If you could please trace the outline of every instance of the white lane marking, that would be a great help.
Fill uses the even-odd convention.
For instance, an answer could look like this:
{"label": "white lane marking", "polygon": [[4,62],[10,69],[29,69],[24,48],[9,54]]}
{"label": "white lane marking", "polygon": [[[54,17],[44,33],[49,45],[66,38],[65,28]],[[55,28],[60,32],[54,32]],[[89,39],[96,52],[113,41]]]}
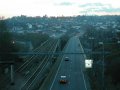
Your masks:
{"label": "white lane marking", "polygon": [[57,76],[59,70],[61,66],[61,64],[64,58],[64,56],[63,56],[59,66],[56,74],[54,79],[50,88],[50,90],[52,90],[53,85]]}
{"label": "white lane marking", "polygon": [[[85,78],[84,74],[82,70],[82,66],[81,68],[81,72],[82,74],[85,87],[86,90],[88,90],[86,84]],[[82,50],[83,54],[84,53],[84,50],[79,39],[78,38],[80,45],[80,46]],[[83,55],[85,59],[86,57],[86,55],[84,54]]]}
{"label": "white lane marking", "polygon": [[[81,48],[83,53],[84,53],[84,49],[83,48],[79,39],[77,40],[79,40],[80,48]],[[86,60],[86,55],[84,54],[83,55]]]}
{"label": "white lane marking", "polygon": [[82,70],[81,71],[83,78],[84,83],[85,87],[86,90],[88,90],[86,84],[85,78]]}

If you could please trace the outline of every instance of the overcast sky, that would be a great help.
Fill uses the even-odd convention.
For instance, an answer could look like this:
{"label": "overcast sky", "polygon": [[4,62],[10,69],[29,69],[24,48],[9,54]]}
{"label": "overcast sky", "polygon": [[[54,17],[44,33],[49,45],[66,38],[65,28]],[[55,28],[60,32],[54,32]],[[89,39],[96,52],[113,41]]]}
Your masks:
{"label": "overcast sky", "polygon": [[120,15],[120,0],[0,0],[0,16],[4,16],[8,17],[21,15],[34,16],[42,16],[46,14],[46,15],[51,16],[66,16],[81,15],[85,14],[90,15],[88,14],[92,15],[96,14],[99,15],[110,14],[108,15],[115,14]]}

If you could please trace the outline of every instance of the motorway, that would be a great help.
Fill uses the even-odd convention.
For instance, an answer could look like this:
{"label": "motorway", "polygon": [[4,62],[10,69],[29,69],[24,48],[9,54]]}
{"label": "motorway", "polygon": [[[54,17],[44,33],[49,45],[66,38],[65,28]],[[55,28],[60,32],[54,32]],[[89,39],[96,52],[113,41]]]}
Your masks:
{"label": "motorway", "polygon": [[[64,55],[61,62],[57,72],[52,82],[49,90],[88,90],[87,87],[84,75],[84,64],[85,56],[82,54],[66,54],[68,55]],[[82,52],[83,54],[83,50],[80,42],[78,38],[76,37],[72,37],[69,41],[65,50],[65,53],[80,53]],[[61,76],[66,76],[66,77],[68,81],[68,83],[66,84],[61,84],[59,83],[60,77]],[[65,57],[69,57],[70,60],[69,61],[65,61],[64,57],[65,59]]]}

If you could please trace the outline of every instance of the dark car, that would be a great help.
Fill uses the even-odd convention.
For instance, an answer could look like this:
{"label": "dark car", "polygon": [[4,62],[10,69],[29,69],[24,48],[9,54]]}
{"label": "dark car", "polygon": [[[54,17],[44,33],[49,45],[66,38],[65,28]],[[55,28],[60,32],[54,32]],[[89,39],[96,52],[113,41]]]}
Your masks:
{"label": "dark car", "polygon": [[68,79],[67,81],[66,76],[61,76],[60,80],[59,81],[60,84],[67,84],[68,83]]}
{"label": "dark car", "polygon": [[69,61],[69,57],[65,57],[65,61]]}

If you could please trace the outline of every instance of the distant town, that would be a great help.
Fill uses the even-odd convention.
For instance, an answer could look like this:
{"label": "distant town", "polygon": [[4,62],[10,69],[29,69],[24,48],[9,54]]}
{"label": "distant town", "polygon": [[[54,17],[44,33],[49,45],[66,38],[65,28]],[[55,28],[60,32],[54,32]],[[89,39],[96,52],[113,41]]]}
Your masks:
{"label": "distant town", "polygon": [[8,22],[7,23],[10,32],[19,34],[34,33],[38,33],[47,34],[51,37],[60,37],[60,36],[65,34],[68,33],[69,35],[76,34],[83,32],[84,34],[84,32],[89,25],[95,26],[94,27],[98,30],[107,30],[114,29],[115,32],[119,32],[120,30],[120,25],[119,27],[120,21],[120,16],[84,16],[68,17],[49,17],[45,16],[41,17],[37,16],[38,17],[29,17],[22,15],[20,16],[18,16],[7,19]]}

